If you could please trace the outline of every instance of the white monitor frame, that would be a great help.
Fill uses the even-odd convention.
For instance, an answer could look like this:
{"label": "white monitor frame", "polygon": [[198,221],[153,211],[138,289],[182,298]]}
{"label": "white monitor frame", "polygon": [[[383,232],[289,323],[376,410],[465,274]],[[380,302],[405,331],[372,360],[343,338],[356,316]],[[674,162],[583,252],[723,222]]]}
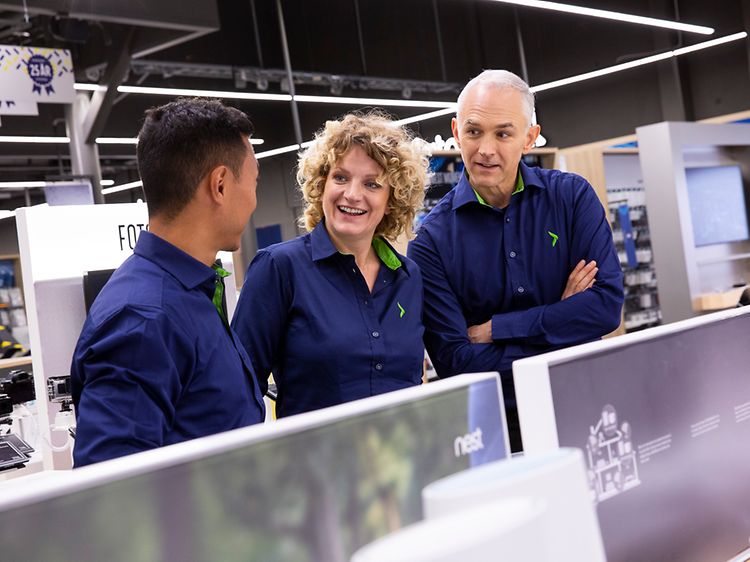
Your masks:
{"label": "white monitor frame", "polygon": [[513,374],[524,453],[530,454],[549,451],[559,448],[559,443],[549,373],[549,367],[588,356],[614,350],[631,345],[727,319],[750,314],[749,306],[709,314],[616,337],[589,343],[513,362]]}

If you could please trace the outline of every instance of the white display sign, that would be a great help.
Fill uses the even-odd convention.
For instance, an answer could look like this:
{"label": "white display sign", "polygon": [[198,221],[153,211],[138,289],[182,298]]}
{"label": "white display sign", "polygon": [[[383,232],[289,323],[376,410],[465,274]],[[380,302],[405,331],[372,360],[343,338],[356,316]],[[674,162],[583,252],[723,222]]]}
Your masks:
{"label": "white display sign", "polygon": [[36,47],[24,47],[9,45],[0,45],[0,99],[21,102],[48,103],[72,103],[75,97],[73,65],[70,51],[65,49],[52,49]]}
{"label": "white display sign", "polygon": [[36,102],[31,101],[0,100],[0,115],[36,116],[38,115],[38,107]]}

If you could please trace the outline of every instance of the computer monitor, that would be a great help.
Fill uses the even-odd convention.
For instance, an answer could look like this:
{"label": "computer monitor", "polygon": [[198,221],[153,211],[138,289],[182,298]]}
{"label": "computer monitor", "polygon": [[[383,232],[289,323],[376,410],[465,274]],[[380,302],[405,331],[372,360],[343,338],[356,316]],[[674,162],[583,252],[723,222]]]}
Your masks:
{"label": "computer monitor", "polygon": [[687,190],[695,245],[697,247],[716,244],[747,240],[749,236],[748,227],[748,212],[741,170],[738,165],[716,166],[689,168],[685,169]]}
{"label": "computer monitor", "polygon": [[89,271],[84,274],[83,280],[84,300],[87,315],[95,299],[109,280],[116,269],[107,269],[105,270],[101,270]]}
{"label": "computer monitor", "polygon": [[746,345],[750,327],[750,311],[746,308],[717,313],[519,361],[513,367],[522,438],[527,454],[564,446],[582,448],[586,459],[592,500],[597,502],[598,517],[608,561],[613,562],[632,560],[679,560],[683,562],[723,561],[747,553],[750,530],[750,381],[750,346]]}
{"label": "computer monitor", "polygon": [[22,487],[21,483],[0,493],[0,539],[4,559],[63,560],[347,560],[358,548],[392,531],[422,519],[421,490],[428,483],[481,462],[505,458],[509,452],[503,416],[501,387],[496,373],[461,376],[242,429],[224,433],[73,470],[60,482],[34,482]]}

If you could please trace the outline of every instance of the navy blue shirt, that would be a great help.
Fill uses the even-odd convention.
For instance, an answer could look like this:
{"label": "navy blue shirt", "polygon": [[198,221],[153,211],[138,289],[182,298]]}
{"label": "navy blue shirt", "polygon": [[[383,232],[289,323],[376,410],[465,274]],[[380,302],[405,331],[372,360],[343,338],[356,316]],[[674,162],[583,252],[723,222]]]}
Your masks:
{"label": "navy blue shirt", "polygon": [[322,221],[311,233],[261,250],[250,265],[232,324],[251,357],[260,379],[265,382],[272,371],[278,390],[276,412],[279,417],[304,412],[419,384],[421,380],[424,353],[422,317],[422,281],[418,268],[411,260],[398,254],[380,238],[373,244],[382,262],[371,293],[352,256],[337,252]]}
{"label": "navy blue shirt", "polygon": [[72,394],[77,416],[77,432],[74,450],[74,464],[80,466],[264,421],[265,409],[249,358],[239,341],[222,319],[212,301],[217,272],[152,233],[141,232],[134,253],[117,270],[94,302],[75,349],[71,369]]}
{"label": "navy blue shirt", "polygon": [[[425,345],[439,376],[443,377],[465,372],[508,371],[514,360],[558,348],[597,339],[619,326],[623,296],[622,273],[605,212],[592,187],[582,178],[574,174],[528,167],[521,162],[520,169],[524,187],[512,196],[506,209],[498,209],[480,202],[466,176],[441,200],[425,219],[408,249],[408,254],[419,266],[423,274],[425,299]],[[594,287],[561,301],[569,274],[581,259],[596,260],[599,269]],[[467,336],[467,327],[490,321],[494,343],[472,344]]]}

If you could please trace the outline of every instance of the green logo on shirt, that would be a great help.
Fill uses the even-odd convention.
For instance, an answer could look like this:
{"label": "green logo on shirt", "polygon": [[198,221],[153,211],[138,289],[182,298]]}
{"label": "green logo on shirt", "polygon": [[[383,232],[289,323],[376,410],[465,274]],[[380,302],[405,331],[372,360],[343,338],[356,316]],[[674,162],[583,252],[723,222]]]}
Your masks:
{"label": "green logo on shirt", "polygon": [[552,247],[555,247],[559,237],[558,235],[551,231],[547,231],[547,233],[551,236],[552,240]]}
{"label": "green logo on shirt", "polygon": [[400,313],[399,317],[401,318],[405,315],[405,311],[403,307],[397,301],[397,305],[399,309]]}

